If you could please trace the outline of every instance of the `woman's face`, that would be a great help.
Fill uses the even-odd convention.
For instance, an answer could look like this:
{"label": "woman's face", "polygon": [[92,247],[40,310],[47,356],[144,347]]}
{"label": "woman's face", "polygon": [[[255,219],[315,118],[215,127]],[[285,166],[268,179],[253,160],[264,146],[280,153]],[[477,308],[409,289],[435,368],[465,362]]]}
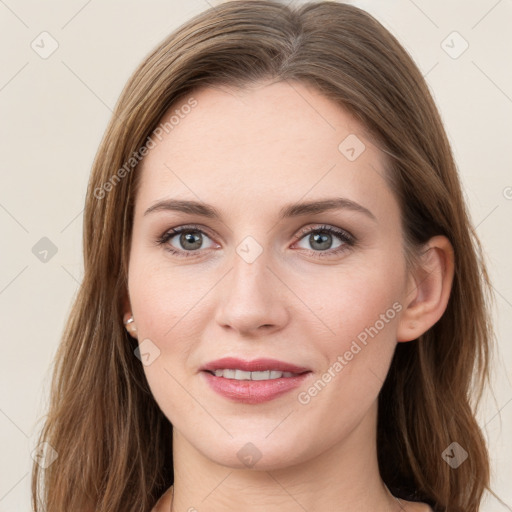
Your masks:
{"label": "woman's face", "polygon": [[[262,469],[284,467],[308,460],[354,437],[353,432],[364,431],[366,441],[375,427],[376,401],[396,346],[399,321],[411,287],[405,265],[399,207],[385,179],[383,154],[366,138],[361,125],[334,103],[304,84],[282,82],[244,90],[202,89],[167,112],[162,121],[170,123],[151,137],[154,143],[137,171],[142,173],[136,200],[129,269],[129,298],[147,379],[158,405],[174,426],[174,433],[209,460],[234,468],[255,463]],[[308,372],[299,377],[272,373],[226,373],[215,376],[202,368],[226,356],[248,362],[263,358],[293,365]],[[244,368],[242,363],[222,362],[216,365],[227,369]],[[272,370],[271,362],[245,369]],[[168,232],[187,227],[181,235]]]}

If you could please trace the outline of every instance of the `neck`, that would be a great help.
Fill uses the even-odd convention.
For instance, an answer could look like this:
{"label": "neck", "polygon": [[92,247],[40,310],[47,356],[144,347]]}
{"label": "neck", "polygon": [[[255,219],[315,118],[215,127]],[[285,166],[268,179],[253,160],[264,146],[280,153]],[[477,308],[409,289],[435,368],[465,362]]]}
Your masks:
{"label": "neck", "polygon": [[311,511],[359,511],[386,512],[402,510],[400,504],[389,492],[382,481],[378,469],[376,442],[376,432],[377,408],[376,403],[348,437],[341,440],[334,446],[326,446],[324,451],[311,458],[289,464],[279,463],[260,467],[258,463],[251,468],[240,469],[219,464],[203,455],[175,429],[173,430],[174,484],[174,501],[172,510],[229,512],[233,510],[277,512],[295,512],[301,509]]}

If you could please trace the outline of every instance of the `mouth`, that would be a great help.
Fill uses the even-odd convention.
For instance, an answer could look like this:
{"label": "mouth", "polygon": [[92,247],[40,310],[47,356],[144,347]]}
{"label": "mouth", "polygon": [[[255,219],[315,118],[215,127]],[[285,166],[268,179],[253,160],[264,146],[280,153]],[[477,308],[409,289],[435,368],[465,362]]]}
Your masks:
{"label": "mouth", "polygon": [[273,380],[283,378],[292,378],[307,372],[296,373],[271,370],[257,371],[246,371],[238,369],[219,369],[212,371],[204,370],[214,376],[241,381],[253,380],[251,381]]}
{"label": "mouth", "polygon": [[313,372],[307,368],[272,359],[261,359],[250,361],[246,361],[236,358],[224,358],[209,363],[201,368],[201,372],[212,390],[231,401],[249,404],[257,404],[271,400],[298,387]]}

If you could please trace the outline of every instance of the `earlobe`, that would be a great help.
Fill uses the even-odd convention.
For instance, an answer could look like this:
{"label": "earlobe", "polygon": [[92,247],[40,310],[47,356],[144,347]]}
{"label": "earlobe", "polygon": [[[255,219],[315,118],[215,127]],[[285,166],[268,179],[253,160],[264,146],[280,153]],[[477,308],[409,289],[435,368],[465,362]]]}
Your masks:
{"label": "earlobe", "polygon": [[406,305],[400,319],[397,332],[397,342],[413,341],[423,334],[440,319],[447,307],[453,281],[454,271],[454,253],[452,245],[446,237],[441,235],[431,238],[425,245],[418,266],[410,275],[408,293],[406,297]]}
{"label": "earlobe", "polygon": [[129,313],[124,314],[124,318],[123,322],[127,331],[133,336],[131,337],[137,338],[137,329],[134,320],[133,316]]}

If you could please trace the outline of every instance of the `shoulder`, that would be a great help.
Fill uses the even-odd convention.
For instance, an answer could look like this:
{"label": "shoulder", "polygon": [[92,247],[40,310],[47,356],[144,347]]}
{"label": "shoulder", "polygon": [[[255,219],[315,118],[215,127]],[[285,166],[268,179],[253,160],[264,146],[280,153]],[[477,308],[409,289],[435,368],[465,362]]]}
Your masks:
{"label": "shoulder", "polygon": [[420,502],[416,502],[408,501],[402,499],[400,500],[404,508],[404,512],[434,512],[433,510],[428,504]]}
{"label": "shoulder", "polygon": [[[151,512],[168,512],[171,510],[172,498],[172,486],[163,494],[155,505]],[[432,508],[428,505],[424,503],[408,501],[404,500],[400,500],[405,507],[403,512],[434,512]]]}
{"label": "shoulder", "polygon": [[151,512],[168,512],[171,510],[172,496],[172,486],[167,489],[167,490],[160,498],[153,508]]}

